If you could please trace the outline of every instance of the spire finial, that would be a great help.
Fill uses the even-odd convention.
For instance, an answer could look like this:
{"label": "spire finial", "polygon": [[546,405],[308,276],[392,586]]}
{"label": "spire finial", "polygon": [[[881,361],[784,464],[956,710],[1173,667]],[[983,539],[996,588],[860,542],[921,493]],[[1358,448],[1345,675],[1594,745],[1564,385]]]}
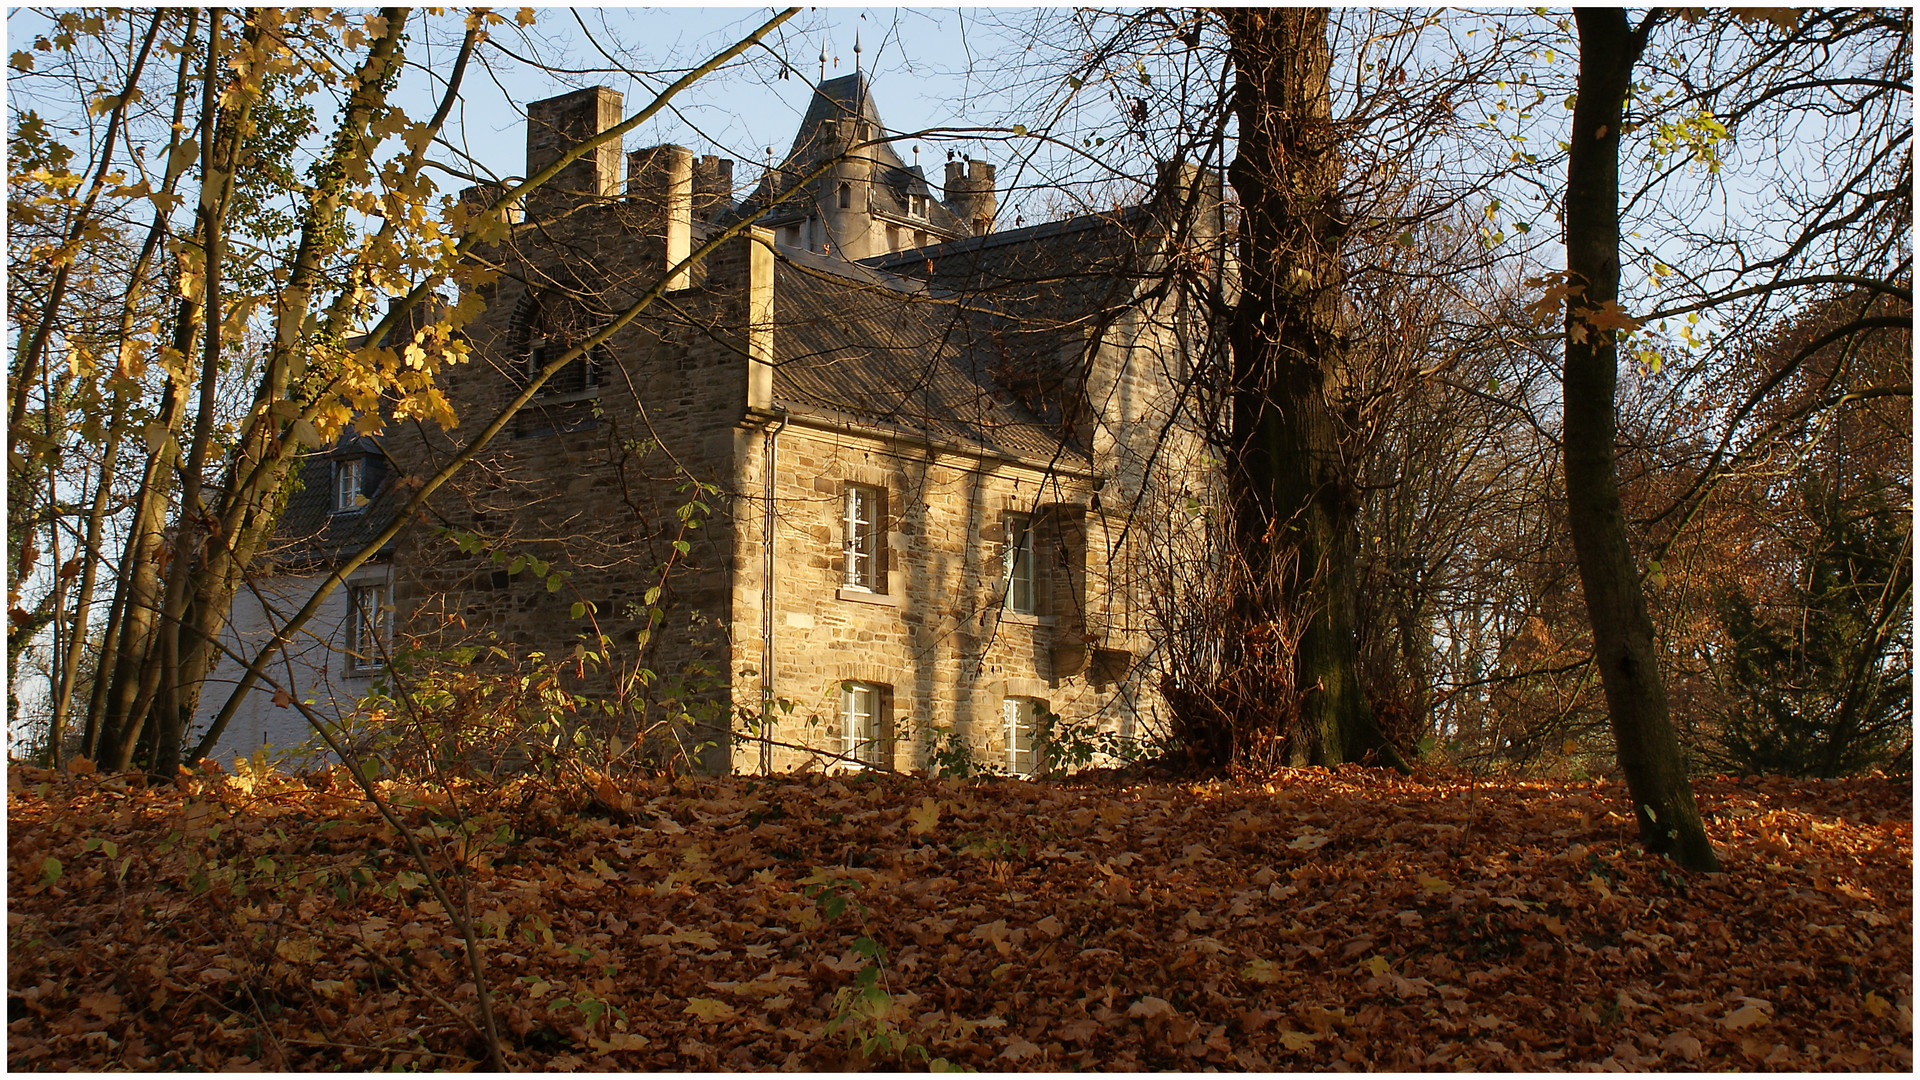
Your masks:
{"label": "spire finial", "polygon": [[858,28],[856,28],[856,37],[853,49],[855,57],[856,69],[856,73],[859,73],[861,69],[861,56],[862,50]]}
{"label": "spire finial", "polygon": [[824,37],[819,58],[820,66],[820,75],[819,82],[824,83],[827,63],[827,52]]}

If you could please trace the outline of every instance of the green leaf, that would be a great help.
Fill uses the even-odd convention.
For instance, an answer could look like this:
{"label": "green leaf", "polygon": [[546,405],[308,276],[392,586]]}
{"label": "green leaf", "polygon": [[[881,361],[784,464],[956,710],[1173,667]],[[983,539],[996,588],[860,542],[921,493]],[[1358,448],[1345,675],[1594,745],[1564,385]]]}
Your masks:
{"label": "green leaf", "polygon": [[1011,129],[1012,133],[1017,136],[1027,136],[1028,130],[1024,125],[1018,124],[1014,124]]}
{"label": "green leaf", "polygon": [[672,545],[675,550],[684,556],[690,554],[690,543],[685,540],[681,539],[673,541]]}
{"label": "green leaf", "polygon": [[577,620],[583,617],[586,612],[586,604],[582,602],[576,602],[571,606],[570,613],[570,618]]}
{"label": "green leaf", "polygon": [[46,885],[54,885],[60,878],[63,871],[63,864],[56,858],[49,856],[41,863]]}
{"label": "green leaf", "polygon": [[509,575],[518,575],[522,570],[526,568],[528,561],[524,556],[515,557],[508,565],[507,570]]}
{"label": "green leaf", "polygon": [[560,574],[556,573],[548,576],[546,580],[546,588],[549,593],[556,593],[561,589],[564,584],[564,577]]}

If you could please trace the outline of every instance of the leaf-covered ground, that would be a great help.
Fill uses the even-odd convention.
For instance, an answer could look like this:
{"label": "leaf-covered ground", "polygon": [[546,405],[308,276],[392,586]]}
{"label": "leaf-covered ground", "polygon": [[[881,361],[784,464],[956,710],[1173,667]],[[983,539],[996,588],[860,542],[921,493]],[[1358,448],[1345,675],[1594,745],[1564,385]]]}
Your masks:
{"label": "leaf-covered ground", "polygon": [[[1264,784],[948,783],[918,779],[801,777],[461,790],[470,835],[452,828],[446,796],[404,785],[386,789],[437,852],[469,855],[469,906],[482,934],[507,1055],[514,1067],[689,1070],[958,1065],[981,1069],[1627,1068],[1908,1070],[1912,1063],[1911,789],[1903,782],[1706,781],[1697,788],[1727,872],[1689,878],[1638,852],[1615,784],[1401,779],[1373,771],[1295,770]],[[212,776],[149,791],[112,778],[9,770],[8,1066],[18,1069],[486,1067],[461,946],[397,839],[341,777],[251,786]]]}

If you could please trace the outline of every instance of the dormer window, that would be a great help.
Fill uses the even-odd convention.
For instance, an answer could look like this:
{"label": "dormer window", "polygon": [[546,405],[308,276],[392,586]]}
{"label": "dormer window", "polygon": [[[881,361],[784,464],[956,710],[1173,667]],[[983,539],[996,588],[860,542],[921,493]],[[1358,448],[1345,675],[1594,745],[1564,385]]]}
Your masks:
{"label": "dormer window", "polygon": [[362,505],[362,483],[364,475],[364,458],[355,457],[338,460],[334,463],[332,506],[332,512],[345,513],[358,511]]}
{"label": "dormer window", "polygon": [[911,215],[923,218],[927,217],[928,204],[928,196],[915,194],[910,194],[908,200],[908,210]]}

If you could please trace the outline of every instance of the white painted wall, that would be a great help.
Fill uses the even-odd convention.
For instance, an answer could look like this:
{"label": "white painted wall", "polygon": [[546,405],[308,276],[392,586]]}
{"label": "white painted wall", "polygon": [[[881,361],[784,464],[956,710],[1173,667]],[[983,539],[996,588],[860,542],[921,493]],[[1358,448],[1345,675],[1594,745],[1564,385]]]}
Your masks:
{"label": "white painted wall", "polygon": [[[230,770],[235,756],[251,756],[265,745],[272,755],[311,743],[319,749],[314,761],[333,760],[297,708],[275,705],[271,680],[332,723],[351,713],[372,682],[371,673],[348,672],[345,655],[350,586],[390,581],[390,567],[381,564],[361,567],[346,584],[334,591],[298,636],[272,664],[235,713],[209,757]],[[229,650],[249,658],[300,609],[325,576],[317,574],[277,576],[240,591],[224,639]],[[201,738],[241,677],[243,664],[224,655],[203,689],[188,749]]]}

